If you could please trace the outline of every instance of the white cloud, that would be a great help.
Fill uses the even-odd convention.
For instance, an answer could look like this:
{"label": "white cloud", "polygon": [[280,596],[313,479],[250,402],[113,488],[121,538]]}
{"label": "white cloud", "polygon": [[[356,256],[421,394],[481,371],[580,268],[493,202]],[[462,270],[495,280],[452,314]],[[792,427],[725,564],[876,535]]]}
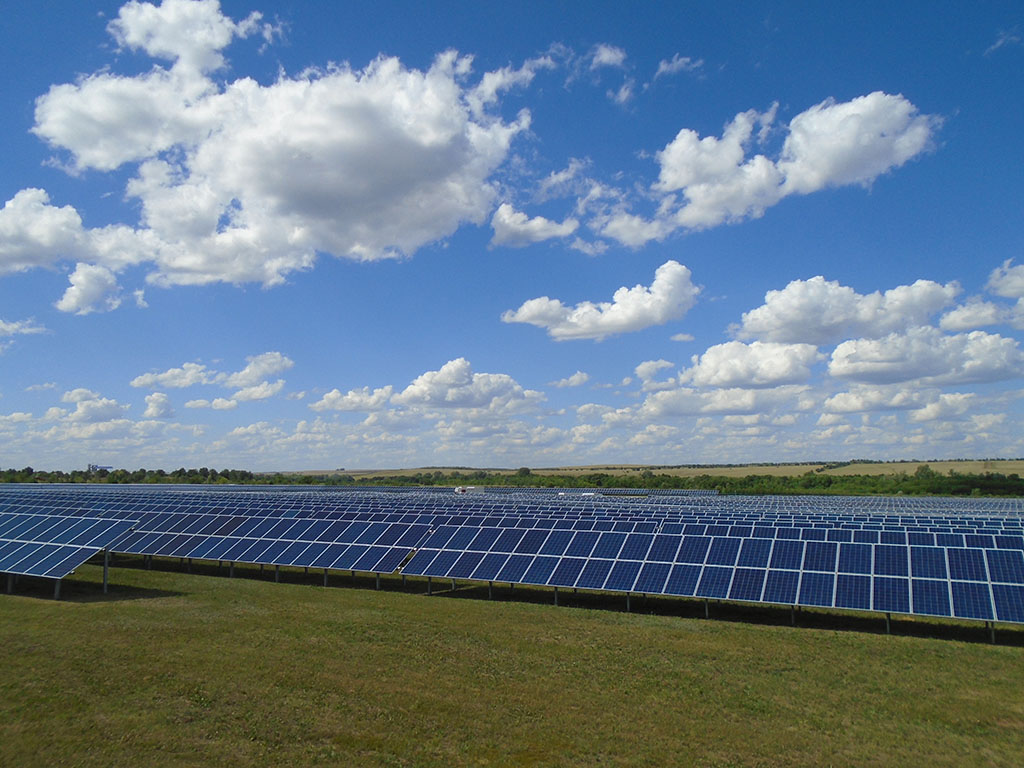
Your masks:
{"label": "white cloud", "polygon": [[757,127],[757,142],[764,142],[774,122],[778,105],[761,114],[754,110],[740,113],[726,125],[721,138],[710,136],[701,138],[697,132],[684,128],[655,156],[660,166],[659,178],[651,190],[662,195],[656,215],[648,219],[621,208],[594,217],[590,224],[600,233],[633,248],[663,238],[679,228],[700,229],[759,216],[788,195],[811,193],[829,187],[867,184],[929,149],[941,121],[936,116],[922,115],[904,96],[876,92],[839,104],[830,98],[795,116],[786,128],[786,137],[778,161],[761,154],[747,155]]}
{"label": "white cloud", "polygon": [[926,383],[958,383],[998,381],[1018,377],[1024,370],[1024,357],[1015,340],[980,331],[963,334],[944,335],[934,327],[912,328],[905,333],[893,333],[881,339],[857,339],[844,342],[834,349],[828,371],[833,376],[862,382],[879,384],[921,380]]}
{"label": "white cloud", "polygon": [[653,79],[668,75],[674,75],[680,72],[691,72],[696,71],[702,68],[704,63],[702,58],[694,60],[689,57],[682,57],[676,52],[669,61],[664,59],[659,62],[659,65]]}
{"label": "white cloud", "polygon": [[63,296],[54,306],[61,311],[84,315],[96,311],[112,311],[121,304],[120,291],[115,273],[103,266],[78,263],[69,278],[70,284]]}
{"label": "white cloud", "polygon": [[[926,394],[920,390],[893,386],[874,387],[859,385],[848,391],[839,393],[826,399],[822,407],[825,414],[841,414],[914,409],[923,406],[926,402]],[[818,420],[822,425],[829,426],[836,422],[830,420]]]}
{"label": "white cloud", "polygon": [[1013,265],[1013,261],[1008,259],[999,267],[991,272],[987,285],[988,290],[996,295],[1009,298],[1024,298],[1024,265]]}
{"label": "white cloud", "polygon": [[275,382],[264,381],[257,384],[242,388],[234,393],[231,397],[231,401],[242,402],[247,402],[267,399],[279,393],[286,383],[283,379],[279,379]]}
{"label": "white cloud", "polygon": [[690,269],[671,259],[658,268],[651,286],[622,287],[615,291],[612,301],[596,303],[584,301],[571,308],[557,300],[545,297],[528,300],[516,310],[503,312],[502,321],[508,323],[527,323],[545,329],[552,338],[559,341],[570,339],[603,339],[611,335],[636,331],[682,318],[694,304],[700,288],[692,283]]}
{"label": "white cloud", "polygon": [[173,368],[161,373],[149,373],[138,376],[129,383],[133,387],[155,388],[159,387],[176,388],[183,388],[195,385],[208,383],[213,379],[214,373],[208,370],[205,365],[188,362],[177,368]]}
{"label": "white cloud", "polygon": [[245,357],[248,364],[240,371],[230,374],[225,374],[218,378],[225,386],[235,388],[247,388],[259,385],[266,386],[266,379],[270,376],[292,368],[295,363],[290,359],[276,350],[258,355]]}
{"label": "white cloud", "polygon": [[1007,315],[1006,309],[991,302],[987,302],[977,297],[973,297],[964,304],[949,311],[942,315],[939,325],[942,330],[949,331],[963,331],[996,324],[1003,322]]}
{"label": "white cloud", "polygon": [[747,344],[736,340],[710,347],[700,356],[694,355],[692,359],[693,365],[681,374],[680,381],[702,387],[729,387],[752,388],[771,387],[805,382],[811,377],[811,365],[823,358],[815,346],[808,344],[787,344],[757,341]]}
{"label": "white cloud", "polygon": [[609,99],[620,106],[627,104],[634,96],[635,79],[629,78],[616,90],[609,90],[606,94]]}
{"label": "white cloud", "polygon": [[155,392],[145,397],[146,407],[142,417],[155,419],[166,418],[170,418],[174,416],[174,410],[167,395],[159,392]]}
{"label": "white cloud", "polygon": [[936,400],[923,407],[908,414],[908,420],[915,422],[923,422],[939,420],[946,422],[958,419],[964,416],[970,408],[977,400],[977,395],[973,393],[942,393]]}
{"label": "white cloud", "polygon": [[164,0],[158,7],[146,2],[131,0],[120,9],[118,17],[110,22],[108,29],[120,46],[141,49],[153,57],[173,61],[175,67],[196,73],[214,71],[225,65],[221,50],[228,46],[234,37],[245,37],[256,30],[261,14],[255,12],[241,22],[235,23],[221,13],[218,0]]}
{"label": "white cloud", "polygon": [[603,67],[622,67],[627,57],[626,51],[620,47],[608,44],[597,44],[591,52],[590,57],[590,69],[593,70]]}
{"label": "white cloud", "polygon": [[817,276],[807,280],[793,280],[784,289],[768,291],[762,306],[743,314],[741,324],[731,329],[738,338],[785,343],[831,344],[852,336],[872,338],[926,324],[931,316],[952,302],[961,289],[956,282],[941,285],[929,280],[921,280],[889,290],[865,295],[858,294],[850,287]]}
{"label": "white cloud", "polygon": [[558,388],[565,388],[582,386],[590,380],[589,374],[581,371],[577,371],[569,377],[548,383],[549,385]]}
{"label": "white cloud", "polygon": [[683,388],[657,392],[649,394],[637,412],[641,418],[648,420],[704,414],[748,414],[765,413],[781,408],[791,410],[804,410],[811,405],[804,401],[806,386],[781,386],[770,389],[727,388],[706,390]]}
{"label": "white cloud", "polygon": [[[663,359],[643,361],[635,367],[634,372],[636,376],[641,382],[641,389],[648,392],[657,391],[674,387],[678,384],[677,380],[673,377],[666,380],[655,380],[658,373],[666,369],[673,368],[675,364]],[[623,380],[623,385],[627,386],[630,382]]]}
{"label": "white cloud", "polygon": [[12,321],[5,321],[0,318],[0,338],[21,335],[28,335],[46,333],[46,328],[37,324],[34,320]]}
{"label": "white cloud", "polygon": [[448,362],[436,371],[429,371],[419,376],[402,391],[392,396],[392,403],[405,406],[453,408],[484,408],[498,410],[539,401],[543,397],[537,392],[524,389],[508,374],[473,373],[471,363],[462,357]]}
{"label": "white cloud", "polygon": [[18,272],[34,268],[52,266],[59,258],[72,257],[79,252],[82,235],[82,221],[76,210],[72,206],[57,207],[50,205],[49,195],[42,189],[25,189],[20,191],[0,209],[0,275]]}
{"label": "white cloud", "polygon": [[918,114],[917,108],[902,96],[877,91],[841,104],[830,98],[798,115],[791,121],[778,166],[785,178],[784,194],[796,193],[805,194],[827,187],[850,185],[867,185],[880,175],[900,166],[929,147],[932,135],[941,122],[938,117]]}
{"label": "white cloud", "polygon": [[384,387],[373,389],[367,387],[349,390],[346,394],[337,389],[327,392],[320,401],[310,404],[310,408],[317,411],[331,410],[342,411],[357,411],[366,412],[375,411],[386,406],[393,393],[393,388],[390,384]]}
{"label": "white cloud", "polygon": [[482,223],[490,212],[498,187],[491,177],[506,158],[512,139],[530,125],[527,110],[508,122],[487,110],[505,89],[527,85],[538,70],[555,66],[548,55],[484,75],[475,85],[471,81],[471,58],[445,51],[425,70],[408,69],[398,59],[381,56],[360,70],[345,64],[279,78],[267,86],[248,78],[219,83],[208,74],[223,67],[226,46],[258,29],[258,13],[238,23],[221,13],[217,2],[188,3],[178,0],[157,7],[131,2],[108,28],[118,44],[173,63],[168,68],[159,63],[143,74],[125,77],[105,70],[52,88],[37,100],[35,133],[69,158],[73,169],[111,171],[128,164],[140,164],[126,191],[142,208],[139,225],[86,230],[72,207],[54,208],[42,190],[22,190],[0,216],[0,272],[50,265],[64,257],[116,270],[130,264],[153,264],[148,280],[163,285],[244,282],[281,283],[288,272],[311,267],[318,251],[363,261],[409,254],[454,232],[462,223]]}
{"label": "white cloud", "polygon": [[64,413],[60,414],[70,422],[94,423],[114,421],[121,418],[128,407],[119,404],[116,400],[103,397],[96,393],[84,388],[78,388],[64,393],[61,398],[63,402],[76,404],[75,410],[69,414],[60,409],[50,409],[56,414],[58,410]]}
{"label": "white cloud", "polygon": [[521,247],[545,240],[555,238],[567,237],[577,230],[579,223],[576,219],[568,218],[560,224],[541,216],[530,218],[525,214],[515,210],[509,203],[503,203],[498,208],[490,221],[495,233],[491,241],[491,246]]}

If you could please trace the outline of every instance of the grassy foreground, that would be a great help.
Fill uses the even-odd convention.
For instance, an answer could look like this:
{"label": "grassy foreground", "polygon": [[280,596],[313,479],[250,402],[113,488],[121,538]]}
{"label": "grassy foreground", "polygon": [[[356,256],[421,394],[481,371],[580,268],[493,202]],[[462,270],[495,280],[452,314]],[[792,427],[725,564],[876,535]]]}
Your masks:
{"label": "grassy foreground", "polygon": [[48,598],[51,589],[20,584],[15,595],[0,595],[0,632],[4,661],[0,685],[0,766],[222,766],[677,765],[741,766],[912,765],[1020,765],[1024,754],[1024,652],[1016,629],[1003,629],[1011,644],[993,645],[960,637],[896,634],[756,621],[703,620],[690,603],[674,601],[678,614],[589,610],[582,594],[572,608],[520,600],[429,597],[412,581],[404,592],[396,577],[374,592],[373,581],[332,574],[333,588],[324,589],[295,571],[278,584],[265,580],[114,567],[110,595],[101,595],[99,566],[86,566],[65,583],[59,603]]}

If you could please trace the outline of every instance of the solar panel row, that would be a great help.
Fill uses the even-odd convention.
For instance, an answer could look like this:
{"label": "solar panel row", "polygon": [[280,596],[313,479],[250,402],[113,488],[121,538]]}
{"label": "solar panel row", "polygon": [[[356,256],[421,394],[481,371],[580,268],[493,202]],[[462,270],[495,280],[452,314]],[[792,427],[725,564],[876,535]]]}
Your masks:
{"label": "solar panel row", "polygon": [[1020,501],[976,504],[947,500],[807,499],[743,497],[572,498],[551,492],[505,493],[496,499],[471,499],[431,491],[395,493],[360,491],[273,492],[130,489],[105,490],[0,489],[0,509],[33,509],[70,520],[83,515],[138,518],[137,530],[117,544],[117,551],[136,554],[385,573],[399,569],[406,575],[823,607],[1015,622],[1024,622],[1024,533]]}

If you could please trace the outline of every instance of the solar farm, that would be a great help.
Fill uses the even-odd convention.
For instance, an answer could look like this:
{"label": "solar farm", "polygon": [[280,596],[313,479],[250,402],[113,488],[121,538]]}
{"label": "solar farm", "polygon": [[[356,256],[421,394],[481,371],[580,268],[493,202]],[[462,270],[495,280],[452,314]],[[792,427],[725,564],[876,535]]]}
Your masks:
{"label": "solar farm", "polygon": [[0,764],[21,765],[581,765],[797,765],[858,764],[1017,765],[1024,750],[1024,666],[1020,665],[1024,543],[1019,499],[728,497],[705,493],[496,490],[458,495],[449,490],[229,487],[0,486],[0,566],[9,594],[0,597],[0,633],[7,659],[0,700]]}
{"label": "solar farm", "polygon": [[43,576],[57,582],[99,552],[227,563],[230,572],[236,563],[323,570],[325,585],[331,571],[424,577],[431,592],[435,579],[549,587],[557,604],[559,588],[620,593],[628,603],[634,594],[899,614],[1024,624],[1024,521],[1020,499],[792,497],[728,497],[706,492],[647,493],[636,495],[519,489],[459,495],[450,490],[270,490],[85,487],[13,487],[0,490],[0,567],[12,591],[15,576]]}

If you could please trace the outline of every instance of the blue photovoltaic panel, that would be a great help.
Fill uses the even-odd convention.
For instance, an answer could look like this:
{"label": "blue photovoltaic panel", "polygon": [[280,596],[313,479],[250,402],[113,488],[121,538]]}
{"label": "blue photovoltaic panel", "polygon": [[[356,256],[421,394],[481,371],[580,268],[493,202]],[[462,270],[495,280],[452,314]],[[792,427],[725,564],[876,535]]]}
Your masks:
{"label": "blue photovoltaic panel", "polygon": [[0,572],[11,574],[61,579],[89,560],[95,554],[108,548],[130,532],[136,521],[93,518],[61,517],[48,515],[5,513],[0,514]]}
{"label": "blue photovoltaic panel", "polygon": [[[946,499],[807,497],[725,497],[713,495],[609,495],[512,489],[458,497],[434,489],[352,490],[318,489],[0,488],[0,511],[52,518],[0,521],[0,538],[20,532],[39,537],[53,526],[53,517],[77,518],[63,534],[68,542],[88,526],[88,517],[139,520],[138,532],[122,537],[118,551],[166,556],[386,572],[402,567],[403,573],[569,586],[586,588],[844,608],[1015,622],[1024,585],[1024,503],[1016,499]],[[27,550],[0,546],[0,558],[24,557]]]}

